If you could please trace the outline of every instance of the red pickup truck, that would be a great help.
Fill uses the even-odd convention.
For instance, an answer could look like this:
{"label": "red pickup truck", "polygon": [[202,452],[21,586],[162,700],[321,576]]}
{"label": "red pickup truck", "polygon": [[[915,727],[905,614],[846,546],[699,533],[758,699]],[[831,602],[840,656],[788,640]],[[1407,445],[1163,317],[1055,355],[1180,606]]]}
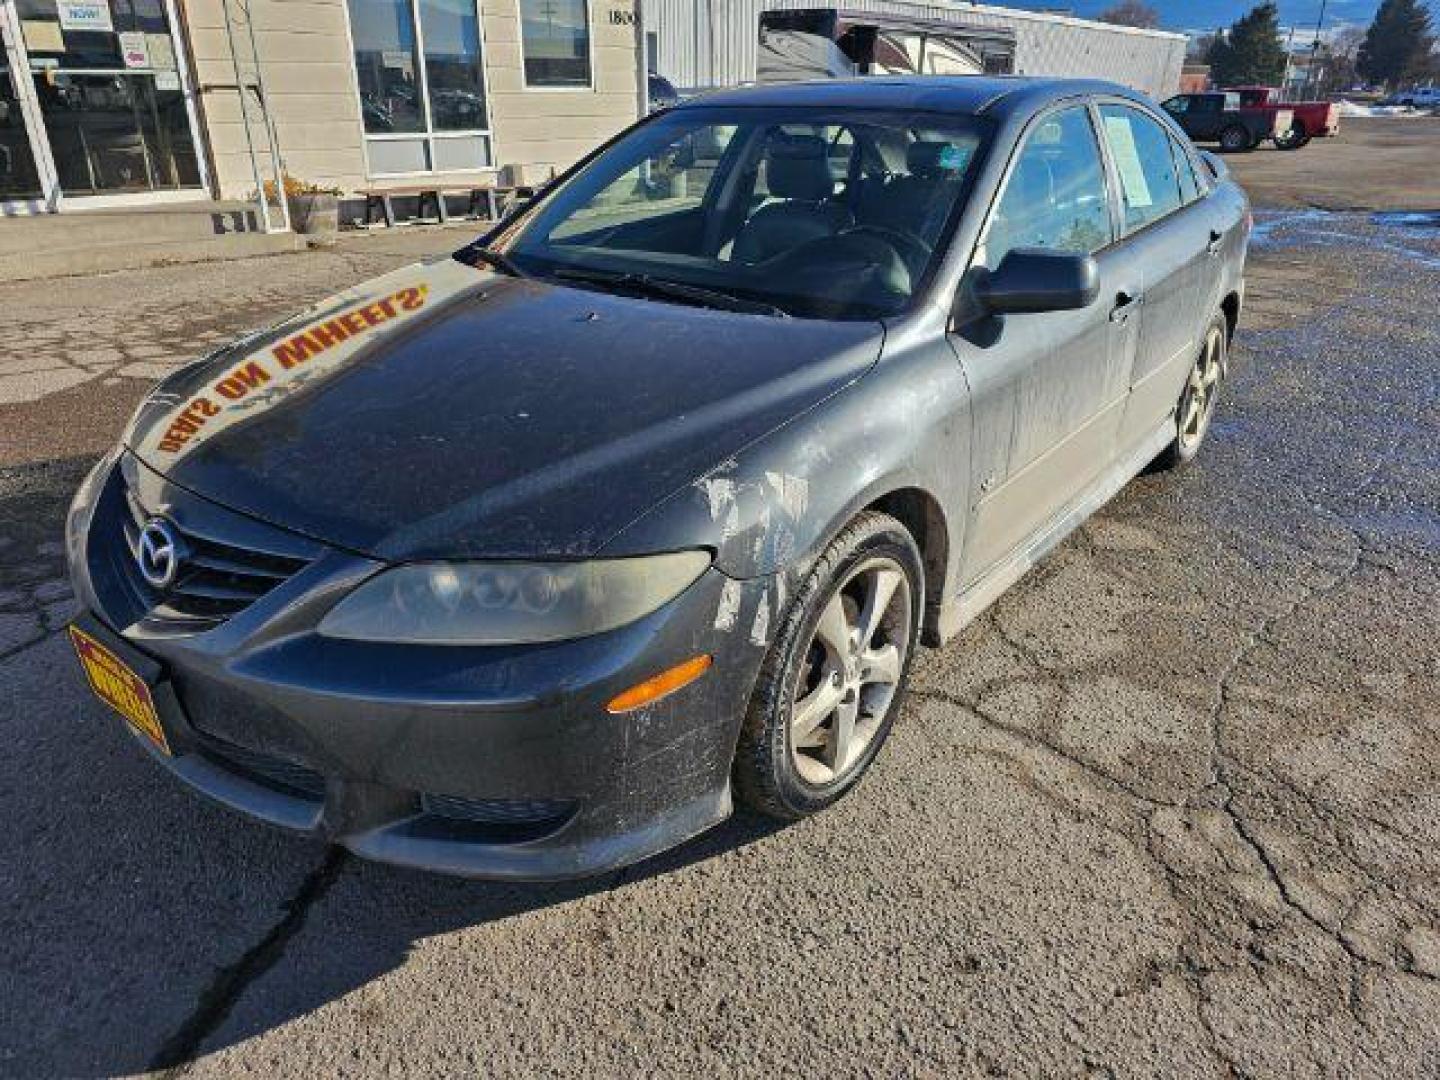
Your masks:
{"label": "red pickup truck", "polygon": [[1339,105],[1326,102],[1280,102],[1280,91],[1274,88],[1261,86],[1245,86],[1233,89],[1240,95],[1242,110],[1273,113],[1288,110],[1293,113],[1293,123],[1289,132],[1274,140],[1278,149],[1293,150],[1307,145],[1312,138],[1338,136],[1340,117]]}

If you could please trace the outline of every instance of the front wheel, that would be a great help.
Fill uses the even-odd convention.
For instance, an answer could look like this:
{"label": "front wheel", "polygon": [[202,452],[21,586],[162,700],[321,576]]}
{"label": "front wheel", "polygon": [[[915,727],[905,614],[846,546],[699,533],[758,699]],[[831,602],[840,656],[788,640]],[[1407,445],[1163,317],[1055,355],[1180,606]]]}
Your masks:
{"label": "front wheel", "polygon": [[799,589],[762,668],[742,730],[734,764],[735,787],[742,801],[753,809],[781,820],[796,820],[827,808],[853,788],[870,766],[888,736],[903,696],[924,603],[922,562],[913,538],[899,522],[885,514],[865,512],[852,521],[829,545]]}
{"label": "front wheel", "polygon": [[1209,326],[1178,401],[1175,416],[1175,438],[1156,460],[1156,466],[1162,469],[1178,467],[1194,459],[1207,436],[1217,403],[1221,382],[1225,374],[1228,358],[1228,326],[1224,314],[1217,314]]}

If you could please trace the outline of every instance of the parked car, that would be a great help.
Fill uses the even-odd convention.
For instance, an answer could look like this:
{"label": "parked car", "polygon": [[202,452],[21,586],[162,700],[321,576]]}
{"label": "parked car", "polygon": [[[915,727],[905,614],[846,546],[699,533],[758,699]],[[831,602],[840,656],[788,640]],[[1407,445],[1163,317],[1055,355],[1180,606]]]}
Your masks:
{"label": "parked car", "polygon": [[1440,88],[1434,87],[1425,87],[1401,92],[1386,100],[1385,104],[1391,104],[1415,108],[1440,108]]}
{"label": "parked car", "polygon": [[1233,92],[1207,92],[1176,95],[1163,102],[1162,106],[1195,142],[1217,143],[1225,152],[1246,152],[1254,149],[1262,142],[1282,139],[1293,128],[1293,116],[1286,110],[1248,110],[1242,108],[1240,94]]}
{"label": "parked car", "polygon": [[1340,106],[1335,103],[1318,101],[1285,103],[1281,101],[1279,89],[1261,86],[1244,86],[1233,89],[1240,97],[1242,110],[1279,114],[1287,111],[1293,115],[1290,129],[1276,138],[1275,145],[1281,150],[1292,150],[1304,147],[1313,139],[1338,136],[1340,125]]}
{"label": "parked car", "polygon": [[[731,89],[648,116],[561,176],[548,191],[463,250],[376,278],[175,372],[154,390],[75,495],[65,541],[82,614],[70,632],[87,678],[158,762],[191,787],[256,818],[330,839],[374,859],[478,876],[548,878],[586,875],[647,857],[724,820],[734,797],[784,821],[830,807],[864,776],[894,725],[918,645],[949,640],[1144,467],[1187,463],[1205,444],[1241,306],[1250,208],[1222,162],[1196,151],[1165,114],[1120,85],[1062,80],[908,77]],[[656,190],[636,177],[667,169],[677,178]]]}

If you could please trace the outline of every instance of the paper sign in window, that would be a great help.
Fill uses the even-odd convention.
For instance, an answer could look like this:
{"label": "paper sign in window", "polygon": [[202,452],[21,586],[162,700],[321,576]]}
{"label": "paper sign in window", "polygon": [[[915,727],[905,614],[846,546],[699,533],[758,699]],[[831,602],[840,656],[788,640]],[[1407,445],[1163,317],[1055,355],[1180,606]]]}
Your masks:
{"label": "paper sign in window", "polygon": [[177,66],[174,52],[169,33],[147,33],[145,37],[147,50],[151,66],[155,69],[165,71],[174,71]]}
{"label": "paper sign in window", "polygon": [[1137,209],[1151,207],[1154,202],[1141,162],[1133,130],[1129,119],[1124,117],[1106,116],[1104,120],[1107,139],[1121,179],[1128,207]]}
{"label": "paper sign in window", "polygon": [[66,31],[86,31],[110,33],[114,31],[110,7],[108,0],[56,0],[56,10],[61,28]]}
{"label": "paper sign in window", "polygon": [[61,27],[58,21],[46,20],[23,20],[22,25],[22,34],[30,52],[65,52],[65,47]]}
{"label": "paper sign in window", "polygon": [[151,65],[146,33],[140,32],[120,32],[118,36],[120,49],[126,68],[148,69]]}

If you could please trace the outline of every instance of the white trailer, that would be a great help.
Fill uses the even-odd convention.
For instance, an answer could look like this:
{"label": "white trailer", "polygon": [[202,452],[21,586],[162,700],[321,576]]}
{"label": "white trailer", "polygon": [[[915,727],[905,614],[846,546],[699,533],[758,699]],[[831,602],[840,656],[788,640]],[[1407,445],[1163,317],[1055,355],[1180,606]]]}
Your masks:
{"label": "white trailer", "polygon": [[878,21],[942,24],[1013,39],[1012,73],[1021,74],[1106,78],[1161,99],[1178,91],[1187,41],[1182,34],[1118,26],[1063,16],[966,2],[911,2],[907,0],[844,0],[834,5],[822,5],[813,0],[644,0],[643,11],[651,68],[685,91],[756,82],[760,19],[762,11],[828,8],[854,18],[870,12]]}

